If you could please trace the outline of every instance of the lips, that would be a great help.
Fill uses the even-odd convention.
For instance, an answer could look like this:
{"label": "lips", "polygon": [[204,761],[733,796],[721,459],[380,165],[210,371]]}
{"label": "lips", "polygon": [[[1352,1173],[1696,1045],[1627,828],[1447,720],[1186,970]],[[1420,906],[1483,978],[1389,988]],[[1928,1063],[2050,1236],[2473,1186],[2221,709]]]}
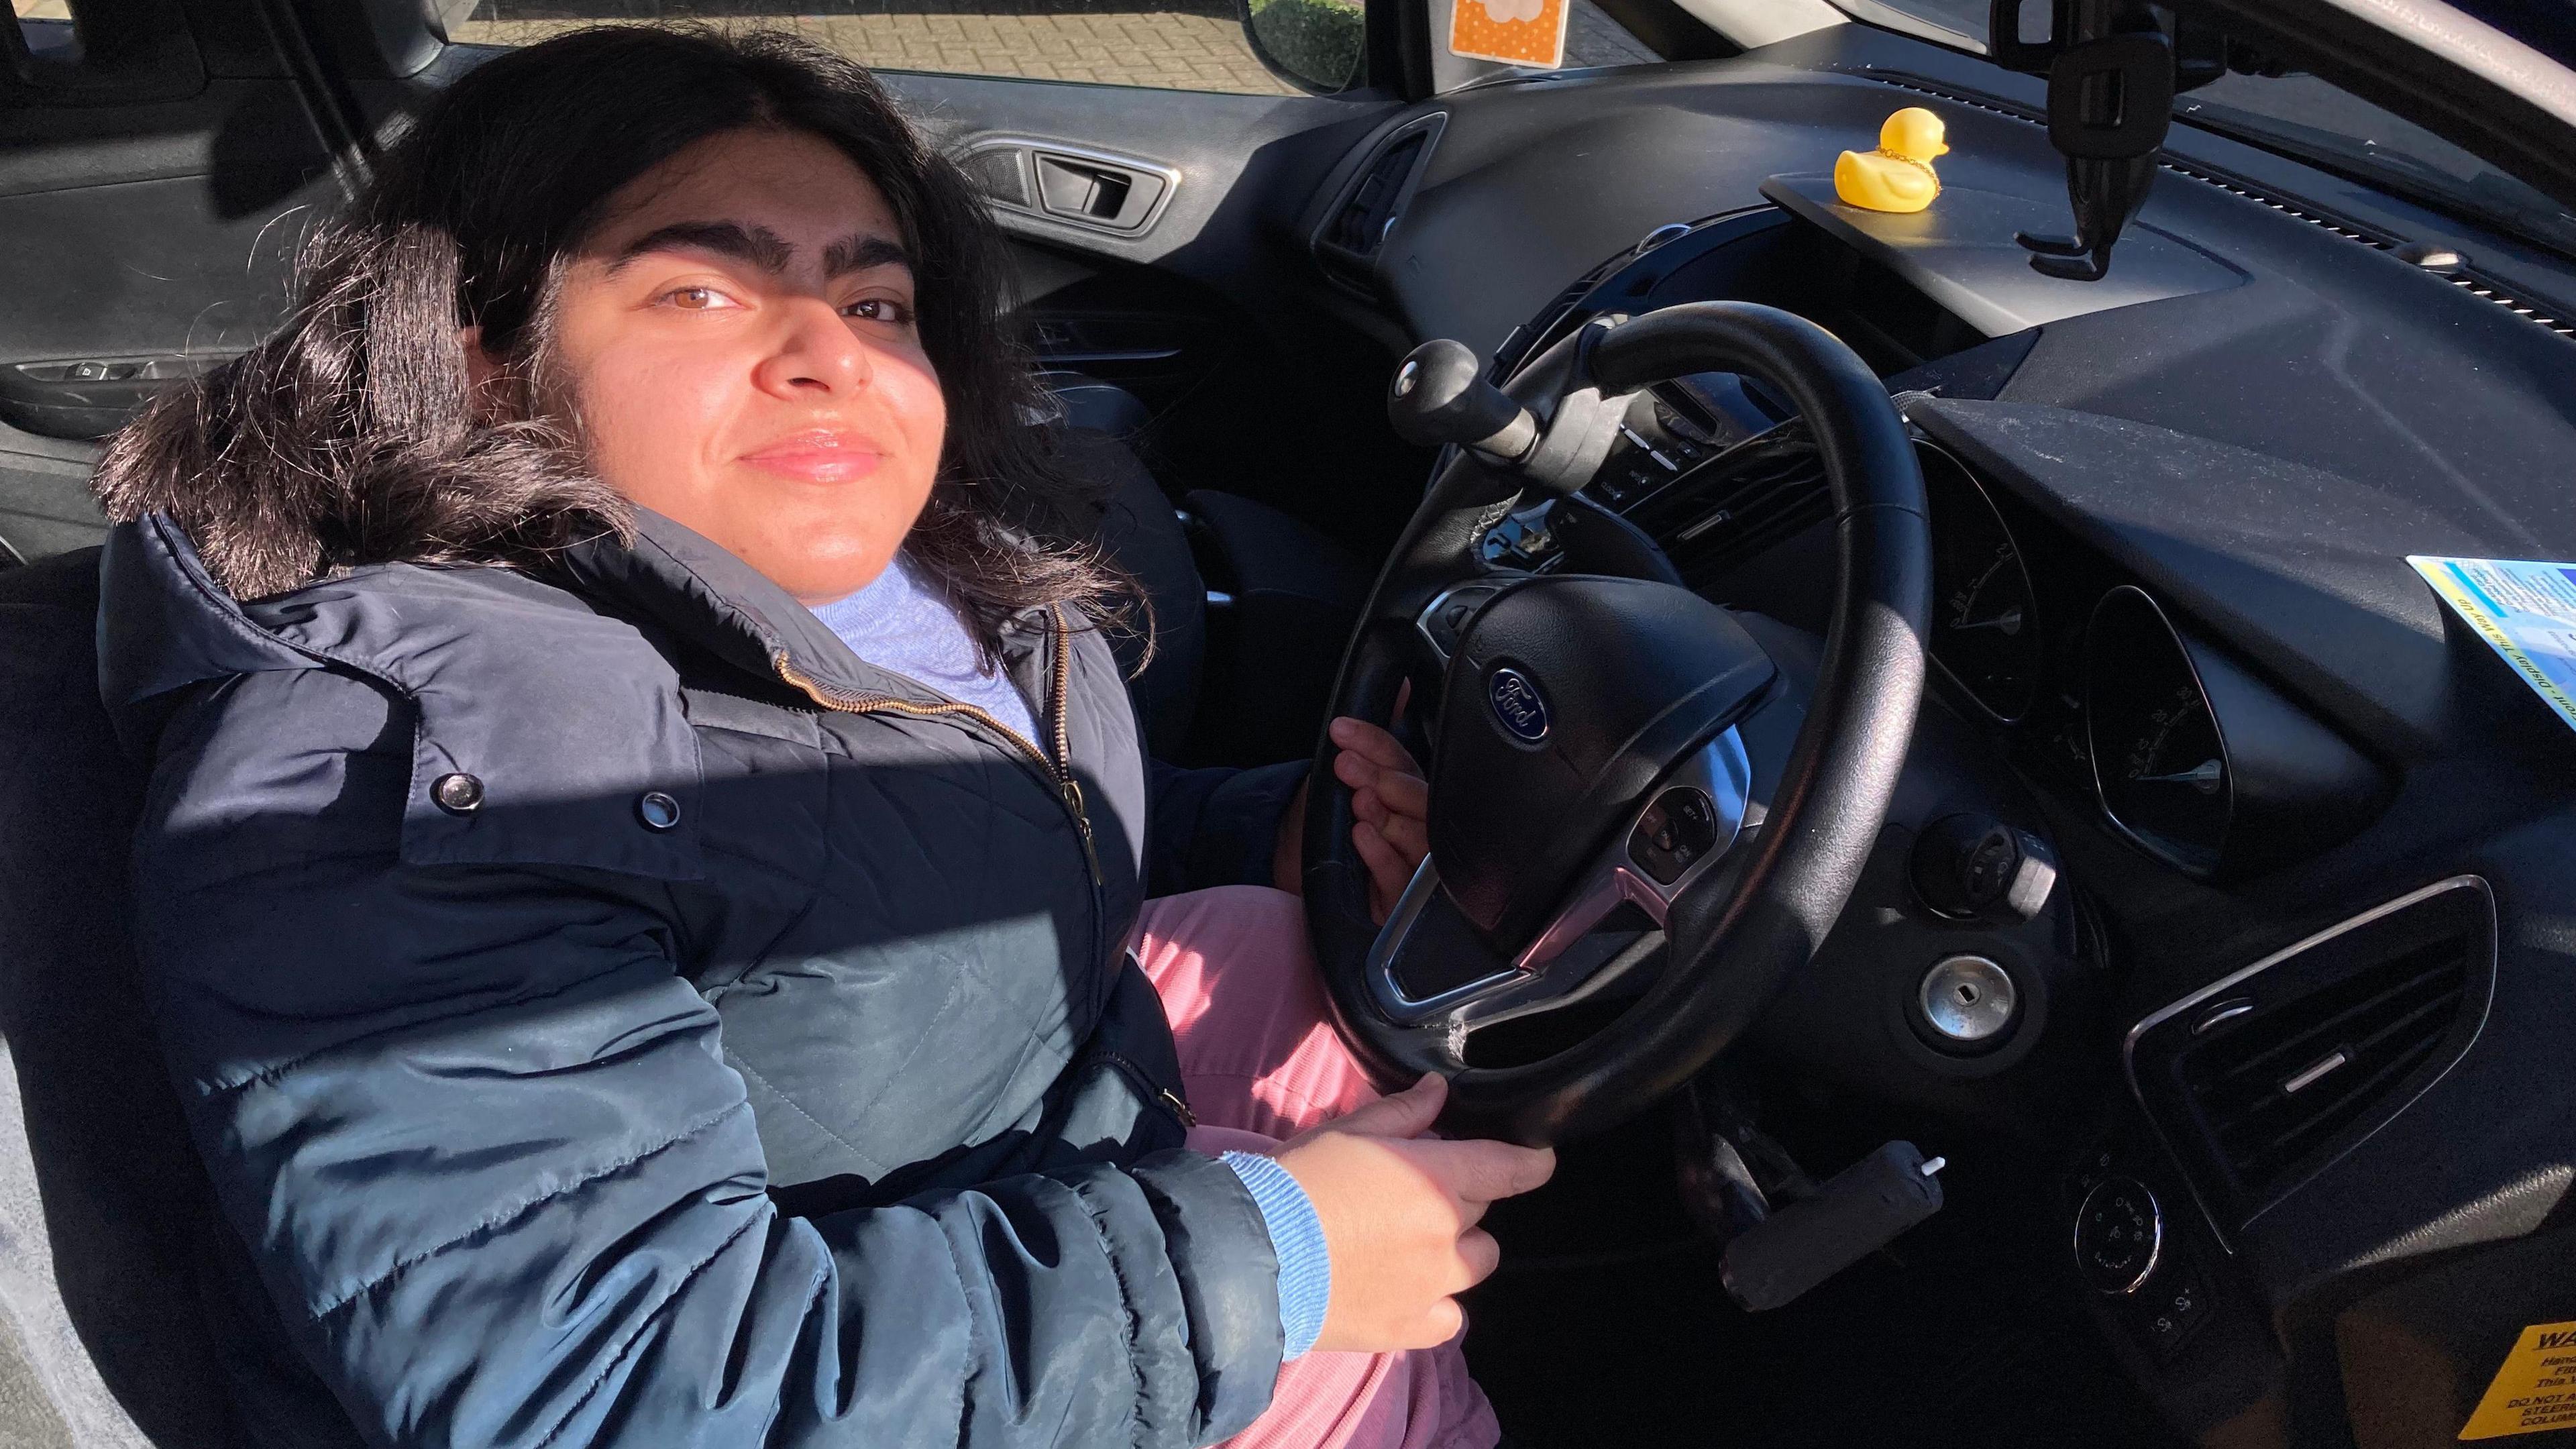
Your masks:
{"label": "lips", "polygon": [[859,434],[819,428],[790,435],[743,455],[740,461],[756,469],[793,480],[817,483],[843,483],[865,478],[876,470],[883,458],[875,443]]}

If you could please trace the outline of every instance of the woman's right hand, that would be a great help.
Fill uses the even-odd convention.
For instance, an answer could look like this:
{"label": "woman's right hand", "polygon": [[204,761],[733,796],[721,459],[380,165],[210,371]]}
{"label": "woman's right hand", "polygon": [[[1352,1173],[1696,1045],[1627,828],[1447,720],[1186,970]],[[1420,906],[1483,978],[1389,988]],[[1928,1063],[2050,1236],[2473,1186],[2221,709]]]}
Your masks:
{"label": "woman's right hand", "polygon": [[1330,1264],[1330,1298],[1316,1350],[1380,1352],[1433,1347],[1455,1336],[1464,1320],[1454,1297],[1492,1273],[1500,1256],[1495,1239],[1476,1225],[1492,1201],[1534,1190],[1552,1176],[1554,1152],[1487,1140],[1456,1141],[1425,1137],[1445,1100],[1445,1080],[1428,1075],[1404,1092],[1379,1099],[1289,1141],[1275,1155],[1306,1192],[1323,1227]]}

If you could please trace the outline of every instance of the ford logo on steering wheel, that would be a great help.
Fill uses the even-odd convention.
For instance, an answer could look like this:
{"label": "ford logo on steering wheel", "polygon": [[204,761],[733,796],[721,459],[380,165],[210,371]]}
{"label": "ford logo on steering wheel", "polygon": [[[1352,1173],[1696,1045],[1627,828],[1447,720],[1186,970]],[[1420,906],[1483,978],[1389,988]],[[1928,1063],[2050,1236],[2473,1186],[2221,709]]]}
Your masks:
{"label": "ford logo on steering wheel", "polygon": [[1494,712],[1507,731],[1525,742],[1536,743],[1546,736],[1550,727],[1550,715],[1544,699],[1535,683],[1515,669],[1502,667],[1494,670],[1489,678],[1489,696]]}

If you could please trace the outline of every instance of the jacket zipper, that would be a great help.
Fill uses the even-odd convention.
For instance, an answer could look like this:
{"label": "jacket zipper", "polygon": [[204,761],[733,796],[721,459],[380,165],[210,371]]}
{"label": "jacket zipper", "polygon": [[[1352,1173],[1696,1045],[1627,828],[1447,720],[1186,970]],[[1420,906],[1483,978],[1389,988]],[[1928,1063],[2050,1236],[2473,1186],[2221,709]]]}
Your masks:
{"label": "jacket zipper", "polygon": [[[1054,785],[1059,800],[1075,824],[1083,851],[1094,906],[1096,951],[1106,912],[1104,887],[1084,794],[1071,765],[1068,711],[1071,651],[1068,626],[1060,605],[1052,607],[1049,640],[1053,653],[1049,695],[1052,756],[989,712],[958,700],[926,704],[885,695],[845,695],[832,691],[794,667],[782,650],[773,656],[773,666],[779,677],[826,709],[848,713],[891,713],[921,718],[963,716],[983,724],[1010,743]],[[1156,1084],[1151,1074],[1123,1055],[1110,1050],[1102,1055],[1140,1085],[1153,1089],[1155,1101],[1187,1128],[1199,1125],[1193,1111],[1177,1093]]]}
{"label": "jacket zipper", "polygon": [[1084,794],[1071,764],[1067,712],[1070,672],[1069,629],[1060,606],[1053,607],[1049,639],[1053,652],[1049,705],[1054,751],[1052,756],[988,711],[954,699],[925,704],[886,695],[845,695],[829,689],[794,667],[783,650],[772,656],[773,668],[781,679],[827,709],[847,713],[890,713],[923,718],[960,716],[977,721],[1005,739],[1041,771],[1076,826],[1098,917],[1103,911],[1101,870]]}
{"label": "jacket zipper", "polygon": [[1138,1086],[1153,1089],[1155,1101],[1173,1116],[1186,1128],[1194,1128],[1200,1124],[1194,1112],[1183,1098],[1170,1089],[1157,1085],[1150,1073],[1126,1056],[1113,1050],[1103,1050],[1096,1055],[1125,1074]]}

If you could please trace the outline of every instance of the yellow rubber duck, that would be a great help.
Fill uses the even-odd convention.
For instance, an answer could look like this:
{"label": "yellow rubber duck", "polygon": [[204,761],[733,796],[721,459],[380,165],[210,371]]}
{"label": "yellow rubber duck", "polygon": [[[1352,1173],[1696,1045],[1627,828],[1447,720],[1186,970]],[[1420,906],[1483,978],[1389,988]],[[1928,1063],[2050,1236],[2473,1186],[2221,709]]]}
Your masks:
{"label": "yellow rubber duck", "polygon": [[1871,153],[1841,152],[1834,173],[1837,196],[1848,205],[1882,212],[1907,213],[1923,211],[1939,193],[1941,186],[1931,160],[1948,152],[1943,121],[1933,112],[1919,106],[1897,110],[1882,126],[1879,149]]}

